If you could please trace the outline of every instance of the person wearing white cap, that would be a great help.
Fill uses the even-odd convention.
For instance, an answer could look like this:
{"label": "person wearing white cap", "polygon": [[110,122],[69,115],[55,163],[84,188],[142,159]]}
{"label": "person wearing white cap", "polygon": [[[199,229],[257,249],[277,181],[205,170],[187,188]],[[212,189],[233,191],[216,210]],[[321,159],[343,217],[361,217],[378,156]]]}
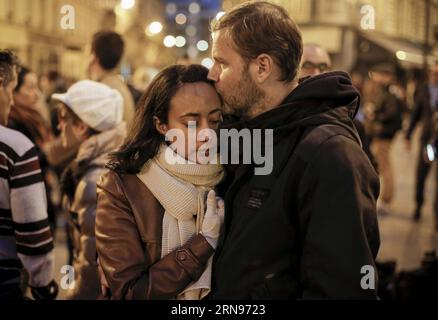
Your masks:
{"label": "person wearing white cap", "polygon": [[59,101],[58,115],[62,141],[64,148],[79,142],[80,146],[77,155],[64,172],[62,180],[62,188],[65,206],[68,212],[71,235],[73,242],[73,265],[75,273],[75,286],[67,295],[67,299],[99,299],[100,289],[96,259],[95,235],[94,230],[95,226],[96,192],[96,183],[107,161],[107,154],[116,150],[123,141],[126,135],[126,126],[123,120],[123,100],[119,92],[103,84],[88,80],[84,80],[73,84],[65,94],[53,94],[52,98]]}

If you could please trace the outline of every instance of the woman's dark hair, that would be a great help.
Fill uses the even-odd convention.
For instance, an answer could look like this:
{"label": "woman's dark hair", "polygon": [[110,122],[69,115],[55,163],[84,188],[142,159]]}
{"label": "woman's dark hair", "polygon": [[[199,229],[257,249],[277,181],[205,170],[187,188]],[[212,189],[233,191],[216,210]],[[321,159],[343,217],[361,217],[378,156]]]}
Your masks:
{"label": "woman's dark hair", "polygon": [[125,173],[134,174],[138,173],[146,162],[157,154],[160,146],[165,140],[163,135],[157,131],[153,121],[155,116],[163,123],[167,123],[171,100],[182,85],[186,83],[204,82],[213,85],[213,82],[207,79],[208,69],[200,65],[193,64],[188,66],[180,65],[176,65],[170,66],[162,70],[152,81],[141,98],[138,104],[133,126],[130,130],[127,138],[119,150],[110,154],[110,159],[106,167],[119,173]]}
{"label": "woman's dark hair", "polygon": [[17,84],[14,90],[15,93],[18,93],[21,87],[24,83],[25,76],[30,73],[31,73],[31,70],[29,68],[22,66],[19,71],[17,75]]}

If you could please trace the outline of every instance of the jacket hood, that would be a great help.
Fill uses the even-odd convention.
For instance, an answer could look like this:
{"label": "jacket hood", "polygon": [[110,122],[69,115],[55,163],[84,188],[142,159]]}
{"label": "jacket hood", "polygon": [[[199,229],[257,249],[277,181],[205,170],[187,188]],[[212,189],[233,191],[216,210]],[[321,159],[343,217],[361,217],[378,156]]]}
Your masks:
{"label": "jacket hood", "polygon": [[348,127],[352,128],[352,120],[358,111],[360,98],[358,91],[355,89],[348,74],[341,71],[334,71],[303,79],[300,83],[285,99],[278,107],[264,113],[253,119],[232,124],[228,127],[246,128],[253,129],[257,128],[266,129],[271,128],[278,132],[285,131],[289,131],[298,127],[305,127],[336,123]]}
{"label": "jacket hood", "polygon": [[312,77],[303,78],[295,90],[294,89],[286,100],[300,101],[301,100],[316,100],[329,101],[333,102],[333,107],[347,105],[351,102],[359,97],[359,93],[352,84],[350,77],[346,72],[339,71],[325,73]]}

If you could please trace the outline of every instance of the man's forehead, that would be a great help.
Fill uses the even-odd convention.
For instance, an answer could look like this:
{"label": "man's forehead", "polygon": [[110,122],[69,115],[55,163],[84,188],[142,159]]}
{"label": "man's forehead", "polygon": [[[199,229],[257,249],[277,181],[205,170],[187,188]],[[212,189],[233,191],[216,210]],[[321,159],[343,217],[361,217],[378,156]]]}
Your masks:
{"label": "man's forehead", "polygon": [[230,34],[224,30],[220,30],[219,33],[214,35],[213,38],[212,55],[213,59],[220,59],[225,60],[228,62],[235,61],[239,61],[242,59],[241,55],[237,52]]}
{"label": "man's forehead", "polygon": [[221,29],[212,33],[213,41],[213,49],[219,49],[219,50],[228,48],[232,48],[232,40],[231,36],[227,30],[225,29]]}
{"label": "man's forehead", "polygon": [[326,52],[322,49],[318,47],[314,47],[313,46],[309,47],[304,47],[303,52],[303,61],[309,61],[315,63],[320,63],[324,62],[330,64],[330,58]]}

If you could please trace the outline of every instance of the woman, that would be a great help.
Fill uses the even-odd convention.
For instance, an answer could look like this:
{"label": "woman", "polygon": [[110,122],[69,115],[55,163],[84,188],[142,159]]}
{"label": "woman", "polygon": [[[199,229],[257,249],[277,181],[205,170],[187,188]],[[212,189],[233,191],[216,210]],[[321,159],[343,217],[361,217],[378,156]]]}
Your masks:
{"label": "woman", "polygon": [[[147,89],[138,108],[133,126],[124,145],[112,155],[108,166],[110,170],[105,173],[98,184],[98,202],[96,214],[96,243],[100,264],[112,298],[117,299],[202,299],[209,293],[211,278],[211,262],[223,219],[223,201],[215,197],[214,187],[221,181],[224,175],[222,167],[216,164],[199,164],[199,157],[194,157],[208,142],[208,135],[196,142],[189,141],[190,121],[196,121],[196,134],[205,129],[218,129],[221,119],[221,101],[212,84],[207,78],[208,70],[200,65],[183,66],[175,65],[161,71]],[[168,147],[165,136],[171,130],[183,133],[185,139]],[[169,156],[178,161],[173,164],[168,161]]]}
{"label": "woman", "polygon": [[40,93],[38,86],[38,80],[36,74],[32,72],[27,67],[22,67],[17,76],[17,85],[14,91],[14,103],[9,118],[8,126],[21,132],[24,134],[38,146],[42,146],[45,141],[52,138],[50,127],[41,114],[38,109],[38,105]]}
{"label": "woman", "polygon": [[8,121],[8,127],[15,130],[19,131],[29,138],[36,146],[45,183],[48,203],[48,215],[53,235],[55,234],[56,228],[56,206],[51,200],[51,194],[52,186],[56,185],[56,176],[52,168],[48,162],[46,155],[43,150],[45,143],[53,140],[53,135],[50,126],[45,120],[38,109],[38,105],[40,96],[40,91],[38,87],[38,80],[36,74],[26,67],[22,67],[17,75],[17,85],[14,90],[13,97],[14,101]]}

